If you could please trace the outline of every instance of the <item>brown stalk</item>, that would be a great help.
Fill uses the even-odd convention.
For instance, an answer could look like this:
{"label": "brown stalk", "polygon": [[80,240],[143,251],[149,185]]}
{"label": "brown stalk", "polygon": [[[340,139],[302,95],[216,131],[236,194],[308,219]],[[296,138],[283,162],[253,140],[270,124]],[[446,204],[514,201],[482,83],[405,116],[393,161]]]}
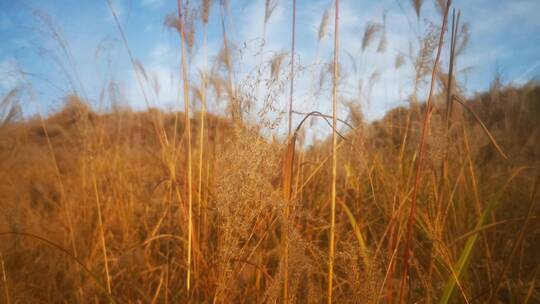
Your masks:
{"label": "brown stalk", "polygon": [[450,117],[452,113],[452,97],[453,93],[452,92],[453,78],[455,63],[455,57],[456,53],[455,53],[457,38],[457,33],[459,26],[460,14],[462,13],[458,10],[457,18],[456,20],[455,8],[453,11],[452,21],[451,38],[449,65],[448,80],[447,91],[446,98],[447,96],[446,108],[446,112],[447,132],[451,122]]}
{"label": "brown stalk", "polygon": [[103,224],[101,205],[98,191],[95,173],[93,170],[92,175],[93,189],[94,191],[96,204],[97,208],[98,222],[99,227],[100,239],[101,244],[103,253],[104,264],[106,279],[106,283],[107,291],[111,294],[111,278],[109,270],[109,262],[107,253],[107,249]]}
{"label": "brown stalk", "polygon": [[[292,110],[293,115],[294,114],[311,116],[311,115],[323,118],[329,125],[332,129],[333,128],[332,124],[327,120],[332,118],[332,115],[330,115],[324,114],[318,111],[314,111],[307,113]],[[342,119],[338,118],[337,117],[337,121],[342,123],[348,127],[352,130],[356,130],[356,128],[346,121]],[[346,138],[342,135],[336,130],[333,130],[343,139],[345,139]]]}
{"label": "brown stalk", "polygon": [[295,149],[296,133],[291,139],[293,102],[294,84],[294,69],[295,47],[296,15],[296,0],[292,0],[293,7],[292,10],[291,59],[290,81],[289,104],[288,135],[289,140],[286,157],[284,164],[284,174],[283,185],[285,204],[285,220],[284,218],[285,225],[283,242],[284,240],[284,262],[285,266],[284,285],[284,302],[288,304],[289,294],[288,296],[289,274],[289,242],[288,238],[289,228],[289,218],[291,198],[293,169]]}
{"label": "brown stalk", "polygon": [[457,95],[453,95],[452,99],[456,101],[466,109],[475,119],[480,125],[485,134],[487,135],[491,142],[498,152],[505,160],[509,159],[502,149],[498,144],[486,126],[480,118],[473,110],[462,98]]}
{"label": "brown stalk", "polygon": [[[75,240],[75,236],[73,222],[71,214],[71,204],[68,200],[66,193],[66,188],[64,184],[60,170],[59,163],[50,137],[49,132],[44,119],[41,115],[38,115],[40,125],[44,133],[48,150],[49,153],[54,165],[55,175],[58,181],[60,189],[60,200],[62,204],[62,208],[64,212],[65,218],[66,223],[68,227],[68,232],[73,253],[74,257],[77,258],[78,254]],[[23,79],[28,85],[31,97],[32,102],[35,102],[35,97],[30,85],[30,84],[26,78]],[[83,297],[82,286],[79,280],[80,292],[80,296]],[[10,94],[15,94],[16,92],[8,94],[6,98],[10,98]],[[40,108],[38,104],[36,104],[36,108]]]}
{"label": "brown stalk", "polygon": [[292,27],[291,50],[291,62],[290,81],[289,104],[289,111],[288,132],[288,136],[291,136],[292,124],[293,99],[294,83],[294,75],[295,43],[296,21],[296,0],[292,0],[293,5],[292,20]]}
{"label": "brown stalk", "polygon": [[335,240],[335,219],[336,197],[337,169],[337,135],[335,131],[337,128],[337,97],[338,75],[339,41],[339,0],[335,0],[335,17],[334,40],[333,76],[332,105],[333,109],[332,122],[333,131],[332,136],[332,173],[331,196],[331,211],[330,234],[329,254],[328,277],[327,303],[331,304],[332,302],[333,281]]}
{"label": "brown stalk", "polygon": [[4,259],[1,250],[0,253],[0,265],[2,269],[2,278],[4,286],[4,290],[6,299],[6,303],[9,304],[11,303],[7,279],[7,275],[6,275]]}
{"label": "brown stalk", "polygon": [[[443,203],[446,194],[448,194],[448,174],[449,170],[448,166],[448,162],[450,147],[450,142],[449,131],[451,126],[452,100],[452,93],[454,76],[455,58],[455,48],[457,37],[457,30],[459,27],[459,23],[460,11],[458,11],[457,20],[456,19],[456,10],[453,8],[452,17],[449,60],[448,73],[448,77],[446,89],[446,93],[445,134],[446,139],[445,144],[444,156],[441,167],[441,175],[439,181],[438,189],[439,197],[436,201],[437,217],[437,221],[438,223],[444,208]],[[429,280],[431,283],[431,279],[434,269],[434,247],[432,247],[430,251],[429,271],[428,272]],[[432,300],[432,288],[428,288],[426,295],[426,301]]]}
{"label": "brown stalk", "polygon": [[[289,204],[292,199],[292,188],[294,168],[295,150],[297,135],[304,122],[311,116],[317,116],[322,117],[327,123],[327,116],[317,111],[313,111],[305,115],[296,128],[294,133],[289,139],[283,165],[282,179],[283,185],[283,196],[286,203],[285,212],[285,228],[283,233],[284,251],[285,274],[284,283],[284,301],[288,303],[288,234],[289,224],[288,220],[289,214]],[[337,131],[334,126],[330,125],[333,129],[333,133],[343,138]],[[343,122],[348,125],[344,120]]]}
{"label": "brown stalk", "polygon": [[177,8],[180,25],[181,47],[183,88],[184,100],[185,122],[186,137],[187,161],[187,181],[188,203],[188,228],[187,261],[186,287],[189,293],[190,288],[191,266],[192,238],[193,223],[192,214],[192,186],[191,139],[190,112],[189,85],[189,80],[187,70],[187,65],[186,60],[184,23],[182,11],[182,5],[181,0],[177,0]]}
{"label": "brown stalk", "polygon": [[207,27],[211,4],[209,0],[203,0],[203,9],[202,20],[204,25],[203,28],[203,40],[204,64],[205,66],[203,70],[201,82],[201,105],[199,133],[199,143],[200,149],[199,153],[198,180],[197,195],[198,193],[198,211],[197,215],[198,219],[198,236],[199,240],[202,240],[201,217],[201,212],[203,201],[203,192],[202,188],[203,172],[204,148],[205,121],[206,111],[206,98],[207,76],[206,66],[207,58]]}
{"label": "brown stalk", "polygon": [[452,1],[448,0],[445,11],[441,28],[437,52],[431,77],[431,83],[426,104],[420,141],[418,152],[418,159],[416,165],[416,173],[414,186],[413,190],[410,210],[408,218],[405,245],[405,249],[403,255],[403,270],[400,287],[399,303],[404,303],[405,299],[405,286],[407,282],[409,271],[409,262],[413,229],[414,229],[413,224],[415,219],[415,215],[418,191],[420,186],[422,166],[425,154],[425,142],[426,142],[430,116],[432,109],[432,97],[435,85],[435,78],[437,73],[439,60],[444,41],[444,35],[446,28],[449,9]]}
{"label": "brown stalk", "polygon": [[238,123],[242,121],[242,110],[241,106],[234,93],[233,88],[233,79],[231,62],[230,53],[227,35],[225,24],[225,2],[222,0],[220,7],[221,26],[222,28],[223,44],[224,48],[227,74],[227,90],[231,96],[229,96],[230,102],[230,110],[231,116],[234,122]]}
{"label": "brown stalk", "polygon": [[289,222],[290,204],[292,195],[293,169],[294,164],[295,152],[296,132],[290,139],[287,146],[287,150],[284,161],[283,166],[283,195],[286,206],[285,205],[284,216],[285,216],[284,221],[283,237],[284,247],[284,265],[285,269],[284,280],[284,302],[287,303],[289,298],[288,291],[288,285],[289,269],[288,264],[289,252],[289,241],[288,236],[290,225],[289,227]]}

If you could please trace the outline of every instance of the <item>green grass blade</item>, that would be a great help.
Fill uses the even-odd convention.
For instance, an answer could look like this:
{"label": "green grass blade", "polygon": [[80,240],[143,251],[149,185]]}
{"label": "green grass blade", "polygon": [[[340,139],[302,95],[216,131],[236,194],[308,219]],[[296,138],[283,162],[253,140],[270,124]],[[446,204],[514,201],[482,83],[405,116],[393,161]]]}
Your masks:
{"label": "green grass blade", "polygon": [[455,267],[451,267],[452,274],[445,285],[441,299],[438,303],[442,304],[448,304],[455,289],[455,287],[463,272],[467,267],[473,252],[474,247],[481,227],[483,226],[485,221],[488,216],[495,208],[505,190],[512,180],[522,172],[522,171],[527,168],[523,167],[516,170],[510,177],[505,184],[497,194],[496,198],[489,202],[476,224],[474,230],[478,231],[467,238],[466,244]]}

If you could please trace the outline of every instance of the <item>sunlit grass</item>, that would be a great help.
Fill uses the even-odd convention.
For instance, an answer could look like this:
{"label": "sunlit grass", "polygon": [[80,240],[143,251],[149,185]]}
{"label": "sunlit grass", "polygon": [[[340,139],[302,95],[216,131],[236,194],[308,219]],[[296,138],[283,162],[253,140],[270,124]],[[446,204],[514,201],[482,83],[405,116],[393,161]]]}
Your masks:
{"label": "sunlit grass", "polygon": [[[361,110],[367,101],[363,97],[346,101],[342,92],[344,79],[358,76],[343,67],[342,55],[348,52],[340,47],[340,1],[332,2],[322,11],[317,43],[329,34],[333,39],[332,63],[320,64],[322,75],[307,75],[295,52],[296,34],[295,16],[302,13],[303,3],[292,0],[291,49],[266,58],[261,42],[257,81],[245,86],[235,70],[238,49],[232,41],[226,20],[231,17],[227,1],[190,3],[178,0],[176,12],[164,18],[167,26],[177,33],[180,46],[181,103],[169,111],[152,108],[146,68],[133,57],[126,35],[110,1],[108,5],[148,108],[139,112],[120,106],[106,111],[91,108],[81,91],[66,96],[63,108],[47,116],[21,117],[17,90],[12,90],[0,101],[0,253],[2,302],[9,303],[73,302],[160,303],[473,303],[477,302],[534,303],[540,300],[538,287],[539,259],[538,209],[540,125],[540,87],[534,81],[521,87],[504,86],[495,81],[490,91],[468,98],[462,96],[455,65],[468,36],[455,11],[450,19],[451,2],[436,1],[441,14],[436,27],[421,28],[406,56],[397,56],[394,68],[413,68],[408,107],[394,108],[378,121],[366,121]],[[296,111],[295,82],[309,76],[329,98],[333,113]],[[285,137],[277,126],[269,136],[261,117],[265,114],[252,109],[259,90],[269,95],[286,96],[285,111],[274,105],[276,125],[287,125]],[[386,13],[379,24],[369,20],[360,38],[360,55],[376,45],[376,52],[386,52]],[[222,38],[217,58],[207,56],[207,27],[212,17],[219,21]],[[307,139],[313,121],[318,121],[333,134],[319,141]],[[191,57],[196,51],[204,52],[204,69],[195,73]],[[277,6],[278,1],[265,1],[264,31]],[[423,1],[411,1],[409,8],[420,20]],[[380,71],[374,71],[366,85],[371,87],[378,81]],[[211,111],[213,102],[223,104],[224,111]],[[195,41],[200,26],[202,41]],[[324,86],[328,75],[332,86]]]}

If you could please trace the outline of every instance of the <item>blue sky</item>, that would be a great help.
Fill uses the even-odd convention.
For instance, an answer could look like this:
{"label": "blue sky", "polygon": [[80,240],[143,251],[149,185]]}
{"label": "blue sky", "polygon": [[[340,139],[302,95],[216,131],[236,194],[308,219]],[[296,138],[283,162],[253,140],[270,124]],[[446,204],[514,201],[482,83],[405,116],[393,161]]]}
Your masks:
{"label": "blue sky", "polygon": [[[110,84],[114,83],[121,101],[139,110],[146,107],[140,88],[106,0],[76,1],[0,0],[0,96],[15,86],[19,88],[25,114],[46,113],[59,108],[65,95],[74,91],[85,97],[96,108],[108,106]],[[362,95],[362,106],[368,118],[378,118],[387,110],[406,101],[411,91],[412,68],[409,62],[399,69],[394,68],[396,54],[407,55],[414,31],[424,31],[430,22],[439,25],[440,17],[432,1],[425,1],[419,22],[410,1],[398,0],[367,1],[342,0],[340,65],[348,77],[339,88],[344,98]],[[540,75],[540,0],[499,1],[479,0],[455,0],[453,6],[462,10],[462,20],[470,25],[470,43],[458,61],[459,79],[469,94],[486,89],[498,69],[504,81],[519,84]],[[268,95],[268,90],[256,82],[256,68],[261,61],[266,63],[276,54],[289,52],[290,45],[291,1],[279,0],[266,28],[262,59],[260,53],[264,30],[264,0],[240,1],[230,0],[226,26],[235,50],[235,80],[246,93],[252,91],[255,98],[252,119],[283,126],[278,113],[284,109],[288,91],[286,79],[287,69],[283,70],[280,81],[272,88],[278,93]],[[176,11],[176,0],[111,0],[127,35],[127,40],[135,58],[144,68],[147,78],[144,84],[151,105],[171,109],[183,109],[179,85],[180,53],[178,34],[163,26],[165,16]],[[333,6],[330,0],[297,0],[297,61],[299,68],[296,75],[295,108],[300,111],[318,110],[330,112],[328,83],[320,96],[313,93],[323,64],[331,59],[333,18],[329,22],[329,33],[318,43],[318,29],[324,10]],[[376,52],[377,42],[363,53],[359,51],[364,30],[368,22],[380,22],[386,11],[386,52]],[[218,54],[222,43],[219,8],[215,2],[211,9],[207,43],[207,55],[210,61]],[[201,42],[202,31],[199,26],[190,67],[191,78],[197,83],[199,69],[206,67]],[[369,92],[366,88],[369,78],[376,70],[379,76]],[[258,79],[266,83],[269,79],[269,65],[265,65],[265,70]],[[211,111],[222,112],[225,105],[210,102]],[[349,54],[357,57],[356,72]],[[361,80],[365,88],[358,94],[358,84]],[[190,0],[194,7],[199,5],[198,1]]]}

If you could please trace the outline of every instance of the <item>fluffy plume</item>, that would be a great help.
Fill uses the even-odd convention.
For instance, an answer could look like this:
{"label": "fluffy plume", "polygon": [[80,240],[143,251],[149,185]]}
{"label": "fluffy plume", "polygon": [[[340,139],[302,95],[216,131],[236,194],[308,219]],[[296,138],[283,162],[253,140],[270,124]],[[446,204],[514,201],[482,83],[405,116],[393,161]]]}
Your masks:
{"label": "fluffy plume", "polygon": [[282,63],[285,58],[287,54],[286,52],[281,52],[272,57],[271,62],[270,60],[271,66],[271,75],[274,80],[278,80],[279,79],[279,75],[281,68]]}
{"label": "fluffy plume", "polygon": [[387,13],[388,12],[384,11],[382,17],[382,27],[381,32],[382,32],[377,49],[378,54],[379,53],[382,53],[386,51],[387,42],[386,23],[386,17]]}
{"label": "fluffy plume", "polygon": [[277,0],[265,0],[265,23],[267,23],[271,16],[277,6],[278,2]]}
{"label": "fluffy plume", "polygon": [[324,12],[322,17],[321,20],[318,31],[318,39],[319,41],[323,39],[326,35],[328,30],[329,18],[329,9],[327,8]]}
{"label": "fluffy plume", "polygon": [[20,108],[16,101],[17,89],[13,89],[4,96],[0,102],[0,130],[6,125],[15,120],[19,117],[21,113]]}
{"label": "fluffy plume", "polygon": [[420,18],[420,14],[422,5],[423,4],[423,0],[411,0],[411,4],[412,4],[417,16],[417,18]]}
{"label": "fluffy plume", "polygon": [[441,16],[444,14],[446,8],[447,2],[449,0],[437,0],[435,1],[436,7]]}
{"label": "fluffy plume", "polygon": [[463,52],[467,46],[470,38],[470,28],[468,23],[464,23],[461,27],[460,31],[457,38],[457,42],[455,54],[457,56],[463,53]]}
{"label": "fluffy plume", "polygon": [[202,5],[202,11],[201,16],[203,24],[207,24],[209,19],[211,4],[212,6],[212,0],[203,0]]}
{"label": "fluffy plume", "polygon": [[399,69],[404,63],[404,56],[401,54],[400,54],[396,55],[396,56],[394,65],[395,69]]}
{"label": "fluffy plume", "polygon": [[182,25],[181,19],[180,21],[178,17],[175,13],[170,13],[165,17],[164,24],[168,27],[177,30],[180,34],[182,27],[181,29]]}
{"label": "fluffy plume", "polygon": [[375,37],[382,29],[382,25],[378,23],[374,23],[370,22],[366,26],[362,40],[362,44],[361,48],[363,52],[367,48],[368,48],[371,43]]}

